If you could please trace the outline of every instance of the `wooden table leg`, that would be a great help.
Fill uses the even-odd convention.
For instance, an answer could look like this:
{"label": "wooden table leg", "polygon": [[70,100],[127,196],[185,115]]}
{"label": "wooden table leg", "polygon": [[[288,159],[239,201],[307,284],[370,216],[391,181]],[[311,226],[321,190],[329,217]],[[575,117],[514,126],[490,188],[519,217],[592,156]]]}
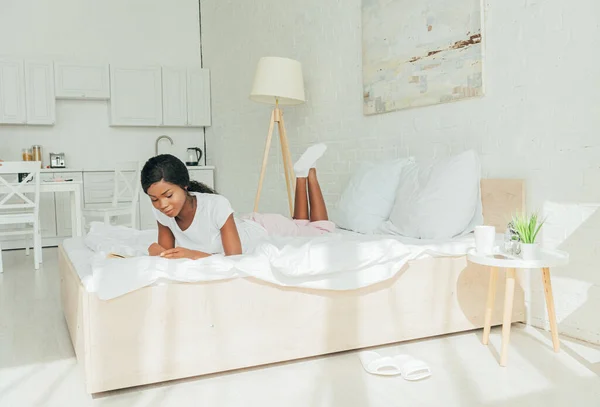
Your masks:
{"label": "wooden table leg", "polygon": [[560,348],[560,344],[559,340],[554,303],[551,283],[550,268],[542,268],[545,297],[549,320],[553,346],[555,352],[559,352]]}
{"label": "wooden table leg", "polygon": [[507,362],[509,339],[510,339],[510,333],[512,318],[512,313],[514,293],[515,283],[515,268],[508,268],[506,276],[506,284],[504,304],[504,308],[502,332],[502,345],[500,365],[502,366],[506,366]]}
{"label": "wooden table leg", "polygon": [[498,271],[496,267],[490,267],[490,277],[487,298],[485,313],[484,322],[484,328],[482,342],[485,346],[488,344],[491,327],[491,322],[492,316],[495,300],[496,284],[497,278],[497,271]]}

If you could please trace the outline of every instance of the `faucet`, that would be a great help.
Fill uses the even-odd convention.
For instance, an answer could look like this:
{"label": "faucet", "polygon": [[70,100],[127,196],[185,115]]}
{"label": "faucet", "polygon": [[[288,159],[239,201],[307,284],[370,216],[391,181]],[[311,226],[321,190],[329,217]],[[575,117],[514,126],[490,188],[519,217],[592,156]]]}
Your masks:
{"label": "faucet", "polygon": [[160,140],[165,139],[169,140],[172,146],[174,143],[173,141],[169,136],[165,135],[161,135],[156,139],[155,146],[155,156],[159,155],[158,154],[158,147]]}

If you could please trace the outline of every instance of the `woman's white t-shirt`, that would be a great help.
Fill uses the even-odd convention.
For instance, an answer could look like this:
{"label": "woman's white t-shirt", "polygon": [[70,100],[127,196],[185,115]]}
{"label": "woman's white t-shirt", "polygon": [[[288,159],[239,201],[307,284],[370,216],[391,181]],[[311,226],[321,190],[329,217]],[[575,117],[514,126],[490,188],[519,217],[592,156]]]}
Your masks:
{"label": "woman's white t-shirt", "polygon": [[[155,217],[159,223],[171,230],[175,238],[175,246],[204,252],[210,254],[224,253],[220,230],[228,219],[234,212],[228,200],[224,196],[215,194],[191,192],[196,198],[197,205],[195,214],[191,224],[186,230],[182,231],[175,219],[167,216],[153,207]],[[234,219],[241,239],[243,252],[247,251],[259,240],[266,235],[266,231],[254,222],[238,219]]]}

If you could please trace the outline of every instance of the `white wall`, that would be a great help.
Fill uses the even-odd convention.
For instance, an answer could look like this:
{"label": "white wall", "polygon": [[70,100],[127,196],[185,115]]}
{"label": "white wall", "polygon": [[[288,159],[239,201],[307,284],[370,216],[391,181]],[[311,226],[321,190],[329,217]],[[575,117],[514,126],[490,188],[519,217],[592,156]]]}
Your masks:
{"label": "white wall", "polygon": [[[108,63],[201,66],[199,15],[198,0],[112,0],[92,1],[70,0],[10,0],[0,2],[0,57],[43,58],[64,61],[96,61]],[[166,134],[174,139],[175,147],[169,148],[167,142],[161,142],[161,152],[169,152],[184,158],[186,147],[195,146],[203,147],[203,129],[150,128],[109,128],[107,101],[57,101],[56,125],[52,127],[12,126],[0,126],[0,159],[20,159],[21,148],[39,144],[43,146],[45,164],[50,152],[66,152],[67,166],[82,168],[110,167],[117,161],[133,159],[145,160],[154,153],[154,141],[159,135]]]}
{"label": "white wall", "polygon": [[[597,73],[600,30],[596,20],[600,12],[600,3],[593,0],[582,0],[573,8],[559,0],[526,0],[486,1],[485,58],[486,94],[483,98],[368,117],[362,115],[361,42],[361,0],[330,1],[314,0],[264,0],[260,3],[202,0],[202,29],[205,66],[212,70],[213,102],[213,126],[207,130],[209,162],[217,166],[217,183],[220,191],[229,197],[238,211],[252,210],[270,108],[250,102],[248,97],[257,60],[266,55],[288,56],[303,62],[308,101],[304,106],[286,109],[286,124],[294,157],[316,140],[327,142],[330,148],[320,163],[319,171],[328,204],[334,204],[359,161],[411,155],[429,160],[472,148],[480,152],[485,177],[517,177],[526,179],[529,208],[542,208],[545,202],[573,203],[600,202],[600,100],[597,95],[600,83]],[[573,266],[554,271],[554,283],[561,332],[600,343],[600,321],[595,314],[600,302],[599,241],[597,233],[600,219],[594,215],[577,228],[583,217],[566,227],[560,213],[552,219],[564,229],[555,228],[553,234],[563,240],[557,245],[573,251]],[[285,186],[278,147],[275,143],[260,210],[286,212]],[[537,271],[531,275],[530,320],[537,325],[545,325],[543,298]],[[580,233],[564,232],[576,228]]]}

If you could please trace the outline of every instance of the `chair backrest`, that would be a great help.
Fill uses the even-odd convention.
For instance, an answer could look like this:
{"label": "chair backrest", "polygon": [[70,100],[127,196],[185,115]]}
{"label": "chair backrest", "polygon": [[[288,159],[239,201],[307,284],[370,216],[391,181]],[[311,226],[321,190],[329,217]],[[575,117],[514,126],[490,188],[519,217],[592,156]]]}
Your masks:
{"label": "chair backrest", "polygon": [[112,205],[116,206],[121,202],[130,202],[134,209],[137,205],[139,200],[139,196],[141,188],[141,182],[140,178],[141,174],[141,162],[122,162],[115,165],[113,200]]}
{"label": "chair backrest", "polygon": [[[40,181],[40,177],[41,161],[31,162],[16,161],[14,162],[4,162],[0,163],[0,212],[6,212],[17,209],[32,209],[37,218],[39,211]],[[25,187],[33,184],[33,192],[30,191],[24,192]],[[18,174],[26,174],[20,182],[18,180]],[[14,173],[15,177],[8,177]]]}

